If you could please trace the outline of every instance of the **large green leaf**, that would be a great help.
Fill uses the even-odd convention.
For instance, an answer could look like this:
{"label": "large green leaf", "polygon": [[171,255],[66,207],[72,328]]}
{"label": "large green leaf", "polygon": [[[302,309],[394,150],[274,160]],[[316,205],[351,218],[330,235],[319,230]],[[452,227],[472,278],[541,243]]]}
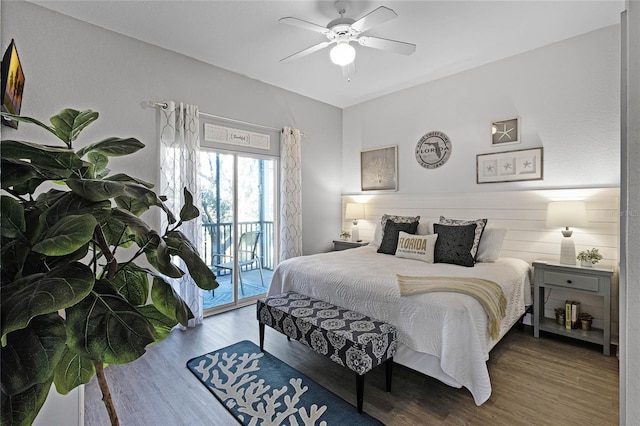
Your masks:
{"label": "large green leaf", "polygon": [[94,165],[94,174],[98,174],[105,170],[108,164],[109,160],[107,156],[98,152],[92,152],[88,154],[88,161]]}
{"label": "large green leaf", "polygon": [[3,195],[0,198],[0,236],[8,238],[14,238],[26,231],[26,226],[24,216],[24,208],[15,198]]}
{"label": "large green leaf", "polygon": [[116,246],[129,247],[132,243],[133,234],[128,234],[126,225],[114,218],[110,214],[101,219],[100,225],[106,241],[109,246]]}
{"label": "large green leaf", "polygon": [[86,127],[98,118],[99,114],[91,110],[78,111],[73,109],[63,109],[56,115],[50,118],[50,121],[55,129],[56,135],[62,140],[70,146],[72,141],[76,140],[80,132]]}
{"label": "large green leaf", "polygon": [[184,204],[181,209],[180,214],[180,219],[184,222],[186,222],[196,218],[201,214],[198,209],[193,203],[193,198],[192,194],[188,191],[186,187],[183,189],[184,197]]}
{"label": "large green leaf", "polygon": [[136,244],[143,250],[148,261],[157,271],[171,278],[181,278],[185,273],[173,263],[169,251],[165,242],[157,233],[157,232],[153,230],[145,234],[136,234]]}
{"label": "large green leaf", "polygon": [[165,238],[170,254],[179,256],[184,262],[189,270],[189,274],[200,288],[207,290],[212,290],[218,287],[215,274],[211,271],[204,261],[200,257],[196,249],[186,237],[180,231],[170,231]]}
{"label": "large green leaf", "polygon": [[66,310],[67,329],[69,336],[67,343],[73,350],[92,360],[116,364],[122,364],[130,362],[140,357],[145,351],[145,347],[154,341],[155,332],[149,321],[134,307],[123,298],[108,282],[102,280],[95,283],[92,293],[79,303]]}
{"label": "large green leaf", "polygon": [[113,279],[113,285],[123,297],[133,305],[138,306],[144,305],[147,301],[149,294],[149,284],[147,272],[136,265],[131,263],[120,268]]}
{"label": "large green leaf", "polygon": [[105,180],[125,182],[133,182],[146,187],[150,189],[154,187],[154,185],[141,179],[135,178],[123,173],[119,173],[105,178]]}
{"label": "large green leaf", "polygon": [[167,215],[169,223],[175,223],[175,218],[156,194],[151,190],[136,183],[104,180],[80,179],[68,179],[67,184],[72,190],[82,197],[92,201],[102,201],[122,196],[144,200],[151,205],[157,206],[163,209]]}
{"label": "large green leaf", "polygon": [[32,250],[49,256],[60,256],[69,254],[74,252],[90,241],[93,235],[94,230],[97,224],[97,220],[91,214],[84,214],[82,215],[72,215],[64,217],[45,232],[41,241],[34,245]]}
{"label": "large green leaf", "polygon": [[81,157],[88,153],[95,152],[107,156],[125,156],[134,153],[143,148],[145,145],[135,138],[124,138],[110,137],[99,142],[97,142],[82,148],[77,151],[78,155]]}
{"label": "large green leaf", "polygon": [[153,304],[158,310],[161,313],[171,319],[177,321],[186,327],[189,319],[193,318],[193,314],[188,306],[168,283],[159,277],[154,277],[151,293]]}
{"label": "large green leaf", "polygon": [[9,397],[3,390],[1,396],[2,400],[1,405],[2,405],[0,423],[4,426],[31,426],[44,403],[50,391],[52,379],[46,383],[35,385],[23,392]]}
{"label": "large green leaf", "polygon": [[139,311],[148,319],[155,329],[156,337],[156,343],[166,338],[174,327],[178,324],[178,321],[170,318],[163,314],[153,305],[146,305],[138,308]]}
{"label": "large green leaf", "polygon": [[0,143],[0,148],[3,158],[21,160],[27,159],[42,172],[49,172],[57,174],[63,177],[68,177],[82,167],[84,163],[74,151],[69,149],[55,147],[51,147],[29,142],[10,140],[2,140]]}
{"label": "large green leaf", "polygon": [[96,372],[94,363],[89,359],[83,357],[71,349],[66,345],[63,354],[54,371],[54,382],[58,393],[65,395],[75,388],[90,381]]}
{"label": "large green leaf", "polygon": [[1,174],[0,179],[2,188],[5,189],[18,187],[18,188],[26,186],[32,191],[20,192],[21,194],[28,193],[33,193],[37,185],[34,188],[32,182],[43,182],[47,180],[59,180],[64,178],[57,174],[42,170],[28,162],[14,159],[6,159],[2,158],[0,169]]}
{"label": "large green leaf", "polygon": [[27,327],[12,332],[7,335],[7,344],[1,348],[1,370],[2,386],[10,396],[24,391],[36,384],[48,382],[53,377],[54,369],[61,358],[65,348],[66,334],[63,319],[56,313],[34,317]]}
{"label": "large green leaf", "polygon": [[88,295],[94,283],[94,275],[90,268],[78,262],[74,262],[53,269],[47,273],[41,273],[27,276],[7,285],[1,286],[1,324],[3,337],[8,333],[26,327],[30,320],[36,316],[55,312],[77,303]]}
{"label": "large green leaf", "polygon": [[15,121],[28,123],[35,124],[57,136],[56,129],[34,118],[28,117],[23,115],[23,116],[8,113],[3,111],[1,114]]}
{"label": "large green leaf", "polygon": [[118,220],[129,227],[134,233],[141,234],[146,234],[151,231],[151,230],[145,221],[139,218],[135,215],[126,210],[118,208],[113,208],[111,214],[112,218]]}
{"label": "large green leaf", "polygon": [[53,204],[49,207],[41,218],[45,226],[51,227],[65,217],[73,215],[90,214],[94,217],[104,212],[108,212],[112,204],[107,200],[100,202],[94,202],[87,200],[72,192],[66,190],[63,195],[57,198]]}
{"label": "large green leaf", "polygon": [[134,198],[121,196],[115,198],[116,205],[120,208],[128,211],[139,217],[150,208],[150,204],[143,199],[142,200]]}

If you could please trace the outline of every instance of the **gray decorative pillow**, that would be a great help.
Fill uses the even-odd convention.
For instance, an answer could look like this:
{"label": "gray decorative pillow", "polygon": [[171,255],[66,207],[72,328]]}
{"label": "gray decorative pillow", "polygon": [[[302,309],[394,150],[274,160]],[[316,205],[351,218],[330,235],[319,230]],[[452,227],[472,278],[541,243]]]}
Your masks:
{"label": "gray decorative pillow", "polygon": [[420,216],[403,216],[395,215],[383,214],[381,218],[381,223],[383,234],[387,222],[390,218],[394,223],[408,223],[417,222],[420,220]]}
{"label": "gray decorative pillow", "polygon": [[441,215],[438,223],[448,225],[463,225],[476,224],[477,226],[475,232],[474,242],[471,251],[472,256],[476,259],[477,254],[481,239],[483,233],[487,223],[487,219],[466,220],[454,219],[448,219]]}
{"label": "gray decorative pillow", "polygon": [[448,263],[462,266],[471,267],[475,265],[475,257],[470,253],[473,246],[476,233],[477,224],[473,223],[466,225],[452,225],[434,224],[434,233],[438,235],[435,246],[434,255],[434,263]]}
{"label": "gray decorative pillow", "polygon": [[411,234],[416,234],[418,225],[418,221],[410,223],[395,223],[392,219],[388,219],[385,225],[382,240],[377,252],[380,253],[395,255],[398,243],[399,235],[401,231]]}

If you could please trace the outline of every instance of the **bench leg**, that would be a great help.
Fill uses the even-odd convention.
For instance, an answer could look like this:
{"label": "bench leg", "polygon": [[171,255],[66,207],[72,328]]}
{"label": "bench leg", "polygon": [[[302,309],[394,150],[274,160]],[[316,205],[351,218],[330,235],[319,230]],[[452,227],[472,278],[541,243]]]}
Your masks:
{"label": "bench leg", "polygon": [[386,392],[390,392],[391,390],[392,374],[393,361],[393,357],[391,357],[386,360],[385,364],[387,365],[385,366],[386,372]]}
{"label": "bench leg", "polygon": [[260,322],[259,323],[259,341],[260,351],[263,352],[264,337],[265,331],[265,324]]}
{"label": "bench leg", "polygon": [[360,375],[356,374],[356,382],[357,404],[357,409],[358,413],[362,413],[363,400],[364,384],[364,379],[365,375]]}

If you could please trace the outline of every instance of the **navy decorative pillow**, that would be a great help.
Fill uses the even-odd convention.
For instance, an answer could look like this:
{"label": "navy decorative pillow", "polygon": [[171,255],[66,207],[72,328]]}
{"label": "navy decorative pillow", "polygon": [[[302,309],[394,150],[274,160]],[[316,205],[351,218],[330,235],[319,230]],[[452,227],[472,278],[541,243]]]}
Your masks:
{"label": "navy decorative pillow", "polygon": [[474,266],[475,260],[472,254],[477,224],[473,223],[466,225],[452,225],[434,224],[434,233],[438,234],[434,252],[434,263],[447,263],[470,267]]}
{"label": "navy decorative pillow", "polygon": [[417,221],[409,223],[395,223],[392,219],[388,219],[385,225],[382,240],[377,252],[380,253],[395,255],[398,243],[399,233],[401,231],[411,234],[416,234],[419,222]]}

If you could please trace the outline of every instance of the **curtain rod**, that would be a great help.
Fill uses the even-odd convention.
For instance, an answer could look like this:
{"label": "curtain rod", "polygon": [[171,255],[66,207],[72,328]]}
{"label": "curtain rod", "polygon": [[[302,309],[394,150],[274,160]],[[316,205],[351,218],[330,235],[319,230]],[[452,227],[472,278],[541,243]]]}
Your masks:
{"label": "curtain rod", "polygon": [[[199,112],[198,115],[210,118],[220,119],[236,123],[272,130],[280,132],[282,131],[282,128],[278,128],[270,126],[239,120],[226,117],[203,112]],[[164,102],[150,101],[153,106],[158,106],[167,110],[168,104]],[[303,137],[307,135],[303,132],[300,133]]]}

